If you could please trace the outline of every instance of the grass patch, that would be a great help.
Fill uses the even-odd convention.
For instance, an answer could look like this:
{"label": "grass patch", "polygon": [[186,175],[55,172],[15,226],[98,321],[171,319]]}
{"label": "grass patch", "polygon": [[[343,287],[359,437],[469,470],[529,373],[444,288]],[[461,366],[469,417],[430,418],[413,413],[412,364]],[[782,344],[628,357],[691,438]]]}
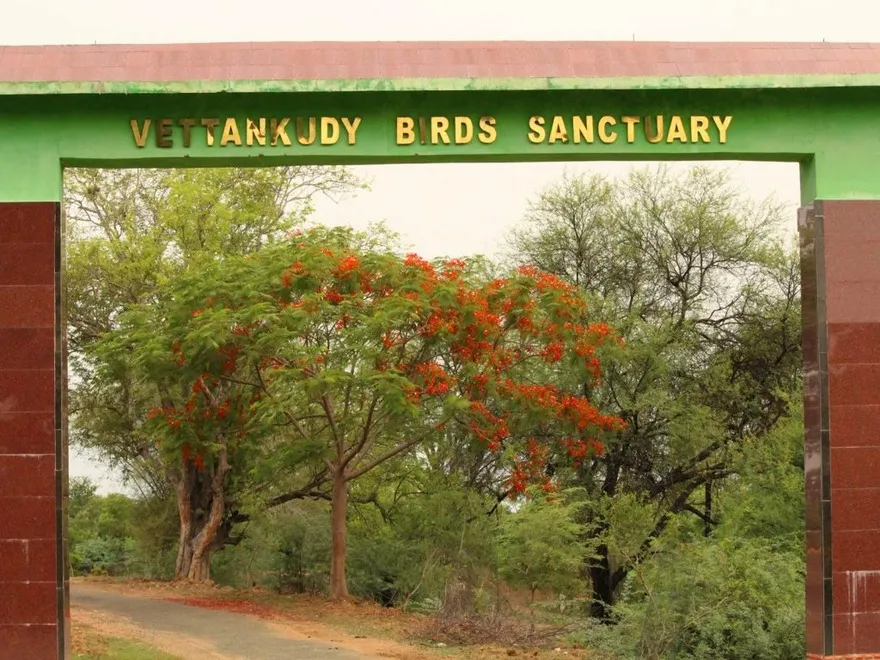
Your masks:
{"label": "grass patch", "polygon": [[142,643],[104,635],[87,626],[78,625],[73,628],[72,635],[72,660],[181,660],[176,656],[171,655]]}

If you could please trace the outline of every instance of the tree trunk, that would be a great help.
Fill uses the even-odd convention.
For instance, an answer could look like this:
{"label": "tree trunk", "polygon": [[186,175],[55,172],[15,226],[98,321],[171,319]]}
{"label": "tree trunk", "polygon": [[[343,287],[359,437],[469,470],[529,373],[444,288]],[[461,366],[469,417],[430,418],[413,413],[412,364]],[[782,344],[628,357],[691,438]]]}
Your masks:
{"label": "tree trunk", "polygon": [[343,599],[349,597],[346,575],[346,520],[348,495],[344,469],[337,469],[334,476],[332,495],[331,516],[332,542],[330,581],[331,597],[335,599]]}
{"label": "tree trunk", "polygon": [[178,553],[175,570],[175,578],[184,578],[188,574],[192,561],[193,512],[192,507],[192,486],[188,468],[184,468],[182,477],[176,485],[176,492],[180,524]]}
{"label": "tree trunk", "polygon": [[213,552],[206,552],[198,556],[194,555],[187,575],[187,579],[198,582],[210,582],[210,568]]}
{"label": "tree trunk", "polygon": [[180,542],[175,574],[175,579],[191,580],[202,582],[210,581],[210,565],[214,550],[212,545],[198,553],[201,544],[199,538],[206,527],[202,526],[197,528],[191,528],[188,533],[181,529]]}
{"label": "tree trunk", "polygon": [[[587,568],[592,586],[592,601],[590,605],[590,613],[591,617],[607,623],[611,620],[611,607],[614,602],[614,592],[616,586],[610,565],[607,545],[601,544],[597,549],[598,557],[588,563]],[[621,472],[622,463],[619,453],[621,448],[612,448],[602,459],[605,466],[605,477],[602,487],[602,492],[605,496],[610,498],[615,496]],[[604,520],[600,523],[598,533],[603,534],[608,531],[608,522]]]}
{"label": "tree trunk", "polygon": [[593,590],[593,601],[590,608],[591,617],[604,621],[609,621],[611,617],[610,609],[613,604],[614,594],[613,578],[609,563],[607,546],[603,544],[598,549],[599,559],[589,567]]}
{"label": "tree trunk", "polygon": [[184,466],[176,488],[180,521],[179,547],[175,573],[175,579],[186,579],[202,582],[210,581],[210,568],[211,558],[217,547],[216,540],[225,516],[225,499],[224,484],[229,468],[225,447],[219,452],[213,475],[209,477],[207,473],[199,472],[191,463]]}

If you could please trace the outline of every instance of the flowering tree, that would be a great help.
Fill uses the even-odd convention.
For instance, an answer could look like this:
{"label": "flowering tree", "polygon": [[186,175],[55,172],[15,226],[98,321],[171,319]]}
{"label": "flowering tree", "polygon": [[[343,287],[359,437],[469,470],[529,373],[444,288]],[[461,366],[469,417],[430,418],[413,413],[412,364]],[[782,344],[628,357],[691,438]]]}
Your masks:
{"label": "flowering tree", "polygon": [[[195,472],[211,474],[212,512],[222,509],[222,487],[230,472],[229,454],[283,437],[286,445],[309,447],[331,489],[332,540],[331,595],[345,597],[346,517],[349,483],[387,461],[441,436],[448,425],[458,425],[509,462],[509,493],[516,495],[534,480],[553,490],[544,466],[551,455],[565,454],[576,463],[602,450],[601,434],[621,428],[622,421],[599,412],[584,395],[565,390],[563,384],[600,379],[600,351],[612,334],[604,323],[587,323],[585,304],[574,288],[555,277],[525,266],[506,279],[488,279],[463,260],[435,263],[363,245],[364,239],[348,230],[314,230],[248,257],[224,260],[178,281],[148,317],[137,320],[138,340],[131,343],[143,368],[192,393],[184,405],[157,409],[152,424],[160,443]],[[209,548],[212,522],[201,541]]]}

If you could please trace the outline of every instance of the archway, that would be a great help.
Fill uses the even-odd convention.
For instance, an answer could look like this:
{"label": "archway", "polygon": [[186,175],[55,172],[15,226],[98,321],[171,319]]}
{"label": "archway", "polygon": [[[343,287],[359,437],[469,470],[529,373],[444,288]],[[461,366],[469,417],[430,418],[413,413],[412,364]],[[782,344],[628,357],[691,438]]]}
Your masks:
{"label": "archway", "polygon": [[4,48],[0,52],[0,339],[0,554],[5,606],[0,606],[0,647],[14,658],[64,658],[67,652],[65,347],[63,338],[61,176],[63,166],[103,167],[452,162],[567,160],[774,160],[800,163],[803,207],[798,221],[801,233],[806,405],[807,649],[817,657],[880,653],[880,476],[872,468],[880,463],[880,362],[875,347],[880,339],[880,268],[871,261],[880,245],[880,179],[875,161],[880,142],[873,120],[879,110],[880,48],[863,44],[448,43],[370,44],[326,43]]}

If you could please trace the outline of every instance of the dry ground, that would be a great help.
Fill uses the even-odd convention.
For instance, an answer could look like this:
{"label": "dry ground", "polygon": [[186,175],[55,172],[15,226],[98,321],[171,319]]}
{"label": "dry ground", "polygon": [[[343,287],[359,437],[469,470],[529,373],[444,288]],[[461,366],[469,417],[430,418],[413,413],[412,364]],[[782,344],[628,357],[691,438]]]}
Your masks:
{"label": "dry ground", "polygon": [[149,646],[141,642],[103,633],[87,622],[90,617],[84,617],[78,612],[74,612],[71,641],[73,660],[177,660],[180,656],[171,655]]}
{"label": "dry ground", "polygon": [[[243,590],[178,582],[122,581],[104,578],[75,578],[72,586],[80,585],[122,595],[137,596],[146,601],[166,601],[195,608],[240,615],[243,630],[248,629],[248,622],[258,618],[280,636],[331,646],[346,654],[338,657],[386,658],[402,660],[437,660],[445,657],[460,660],[487,660],[516,657],[540,660],[589,657],[585,651],[573,649],[530,649],[496,646],[477,646],[457,647],[430,639],[431,619],[422,615],[401,613],[399,609],[383,608],[373,603],[352,601],[339,603],[312,596],[281,596],[262,589]],[[140,629],[129,619],[107,612],[78,608],[74,601],[73,612],[74,626],[85,624],[104,634],[144,641],[154,647],[174,653],[179,658],[213,658],[227,660],[238,655],[225,655],[208,640],[200,638],[197,625],[186,627],[187,635],[172,634],[163,636],[161,631]]]}

